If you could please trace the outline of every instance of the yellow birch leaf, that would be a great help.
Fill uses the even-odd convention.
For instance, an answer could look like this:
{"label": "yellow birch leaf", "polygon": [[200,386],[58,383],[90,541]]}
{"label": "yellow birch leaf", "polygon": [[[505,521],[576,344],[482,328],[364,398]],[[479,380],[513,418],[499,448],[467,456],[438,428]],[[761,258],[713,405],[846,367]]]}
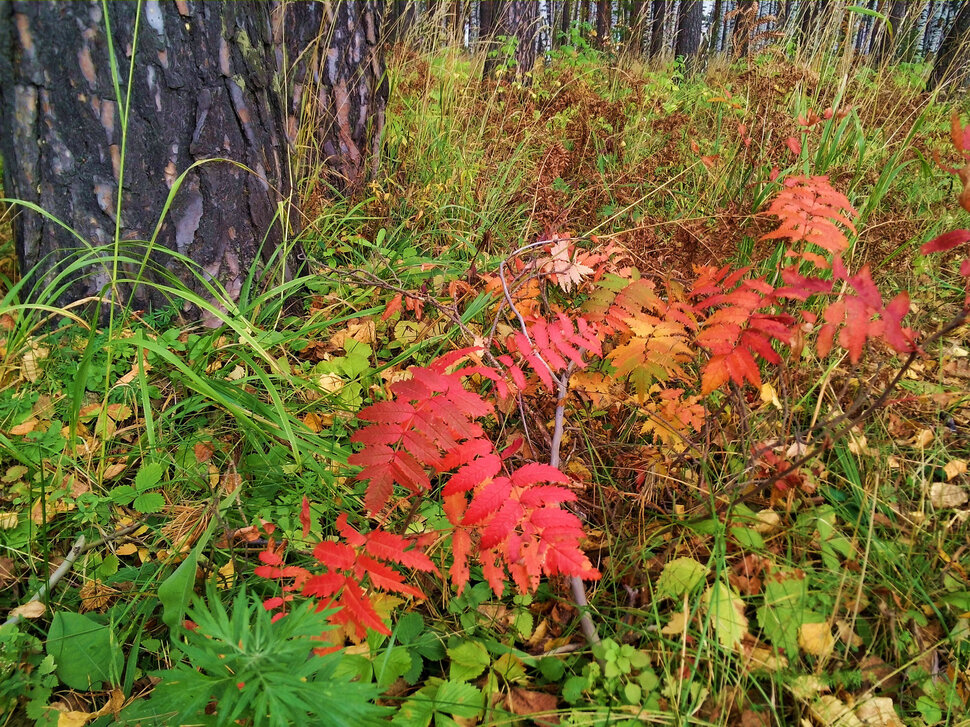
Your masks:
{"label": "yellow birch leaf", "polygon": [[953,479],[959,475],[966,474],[968,469],[967,462],[961,459],[956,459],[948,462],[943,468],[948,481]]}
{"label": "yellow birch leaf", "polygon": [[218,581],[218,589],[224,589],[230,588],[234,585],[235,579],[234,560],[229,560],[226,564],[218,569],[218,573],[220,577]]}
{"label": "yellow birch leaf", "polygon": [[798,643],[800,648],[807,653],[815,656],[822,657],[829,656],[835,645],[835,639],[827,622],[820,623],[807,623],[800,625],[798,633]]}

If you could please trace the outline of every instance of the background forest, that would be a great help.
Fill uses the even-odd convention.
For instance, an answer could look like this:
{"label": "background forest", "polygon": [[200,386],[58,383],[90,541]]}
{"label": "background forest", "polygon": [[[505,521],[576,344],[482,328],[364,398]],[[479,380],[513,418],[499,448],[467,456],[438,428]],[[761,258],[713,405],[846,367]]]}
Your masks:
{"label": "background forest", "polygon": [[970,342],[968,338],[970,210],[970,4],[950,1],[462,1],[10,2],[0,4],[0,136],[4,180],[0,282],[0,725],[642,725],[970,725]]}

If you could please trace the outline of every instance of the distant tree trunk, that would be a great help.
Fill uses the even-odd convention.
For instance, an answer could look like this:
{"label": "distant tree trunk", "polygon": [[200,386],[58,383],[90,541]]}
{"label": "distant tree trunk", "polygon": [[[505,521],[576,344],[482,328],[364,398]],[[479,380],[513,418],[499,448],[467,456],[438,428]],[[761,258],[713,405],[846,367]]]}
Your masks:
{"label": "distant tree trunk", "polygon": [[713,10],[708,47],[708,53],[712,54],[718,52],[718,42],[720,35],[720,28],[723,21],[723,0],[715,0]]}
{"label": "distant tree trunk", "polygon": [[968,53],[967,44],[970,39],[970,4],[964,3],[947,31],[936,58],[927,83],[927,91],[933,91],[945,84],[958,82],[965,75]]}
{"label": "distant tree trunk", "polygon": [[[37,3],[17,0],[0,6],[0,123],[6,132],[0,139],[7,195],[38,205],[74,229],[78,238],[33,212],[23,210],[14,221],[14,235],[22,272],[32,284],[48,284],[86,246],[104,247],[56,295],[59,304],[91,296],[142,309],[176,303],[191,318],[202,312],[159,291],[152,283],[173,275],[203,299],[212,299],[203,280],[221,283],[231,300],[237,300],[251,268],[268,275],[268,261],[276,254],[282,277],[291,277],[299,266],[297,249],[279,261],[279,248],[284,239],[290,189],[287,141],[295,141],[300,92],[291,81],[302,63],[311,63],[299,47],[309,36],[326,38],[338,61],[322,68],[314,102],[321,126],[317,139],[335,185],[346,188],[365,178],[377,149],[387,89],[378,52],[381,3],[371,0],[337,8],[332,27],[303,29],[290,13],[302,13],[305,20],[323,20],[322,9],[260,2],[200,2],[146,3],[135,39],[135,3],[107,4],[124,97],[131,49],[135,52],[124,155],[122,161],[122,117],[111,74],[101,2]],[[143,240],[150,240],[175,179],[195,162],[212,158],[232,159],[253,171],[219,160],[189,170],[159,230],[152,256],[142,273]],[[115,280],[111,248],[117,232],[121,253],[137,261],[119,266]],[[163,253],[168,248],[199,265],[195,275],[186,265]],[[126,281],[138,276],[145,284],[134,286]]]}
{"label": "distant tree trunk", "polygon": [[[531,71],[535,64],[537,56],[538,3],[528,0],[483,0],[481,6],[492,5],[488,35],[485,34],[485,23],[483,18],[482,29],[483,37],[487,38],[493,50],[499,48],[495,40],[502,36],[518,38],[514,58],[515,74],[525,80],[524,74]],[[486,76],[491,76],[499,65],[507,61],[493,56],[486,58],[484,70]]]}
{"label": "distant tree trunk", "polygon": [[924,57],[929,53],[929,45],[932,33],[936,7],[935,0],[929,0],[927,11],[927,18],[922,41],[922,53]]}
{"label": "distant tree trunk", "polygon": [[571,0],[564,0],[562,6],[562,11],[559,28],[563,37],[568,38],[572,21],[570,12],[571,8]]}
{"label": "distant tree trunk", "polygon": [[652,0],[651,36],[650,37],[650,57],[655,58],[661,55],[664,49],[664,30],[666,10],[666,0]]}
{"label": "distant tree trunk", "polygon": [[698,64],[702,24],[703,4],[702,0],[681,0],[679,8],[675,48],[675,55],[684,58],[684,65],[687,73],[693,73]]}
{"label": "distant tree trunk", "polygon": [[631,53],[636,56],[642,56],[644,47],[644,36],[648,22],[649,0],[634,0],[631,10],[630,35],[627,45]]}
{"label": "distant tree trunk", "polygon": [[482,43],[487,43],[491,41],[495,24],[496,12],[501,0],[480,0],[479,5],[479,41]]}
{"label": "distant tree trunk", "polygon": [[389,16],[385,25],[389,39],[393,42],[403,42],[408,36],[416,21],[417,3],[407,0],[394,0],[388,4]]}
{"label": "distant tree trunk", "polygon": [[887,17],[887,22],[883,23],[878,41],[874,49],[873,61],[874,65],[880,65],[884,62],[891,59],[893,50],[900,45],[900,36],[908,4],[907,0],[892,0]]}
{"label": "distant tree trunk", "polygon": [[612,28],[612,4],[611,0],[597,0],[596,5],[596,22],[597,44],[600,49],[608,49],[610,44]]}
{"label": "distant tree trunk", "polygon": [[749,54],[750,37],[755,15],[757,8],[754,0],[738,0],[735,15],[735,21],[732,36],[732,55],[737,58],[745,57]]}

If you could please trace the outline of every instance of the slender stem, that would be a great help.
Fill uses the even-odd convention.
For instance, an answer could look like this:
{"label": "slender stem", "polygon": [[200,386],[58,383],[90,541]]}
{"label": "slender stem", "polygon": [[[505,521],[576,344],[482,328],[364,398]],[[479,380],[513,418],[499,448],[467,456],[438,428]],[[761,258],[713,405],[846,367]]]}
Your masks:
{"label": "slender stem", "polygon": [[[46,596],[56,585],[71,569],[76,560],[84,550],[85,538],[83,534],[78,536],[64,560],[49,578],[48,582],[44,585],[29,599],[27,603],[39,601]],[[9,618],[4,624],[4,626],[18,623],[22,617],[18,614]]]}

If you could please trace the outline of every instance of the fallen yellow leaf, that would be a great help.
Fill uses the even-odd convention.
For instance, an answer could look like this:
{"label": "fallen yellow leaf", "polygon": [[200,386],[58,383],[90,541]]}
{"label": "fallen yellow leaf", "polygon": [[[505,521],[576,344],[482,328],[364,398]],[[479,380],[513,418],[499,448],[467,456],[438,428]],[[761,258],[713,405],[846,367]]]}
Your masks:
{"label": "fallen yellow leaf", "polygon": [[798,643],[800,648],[807,653],[815,656],[824,657],[829,655],[835,646],[835,639],[827,622],[821,623],[808,623],[800,625],[798,633]]}
{"label": "fallen yellow leaf", "polygon": [[967,462],[961,459],[956,459],[948,462],[943,468],[948,481],[953,479],[959,475],[966,474],[968,469]]}

